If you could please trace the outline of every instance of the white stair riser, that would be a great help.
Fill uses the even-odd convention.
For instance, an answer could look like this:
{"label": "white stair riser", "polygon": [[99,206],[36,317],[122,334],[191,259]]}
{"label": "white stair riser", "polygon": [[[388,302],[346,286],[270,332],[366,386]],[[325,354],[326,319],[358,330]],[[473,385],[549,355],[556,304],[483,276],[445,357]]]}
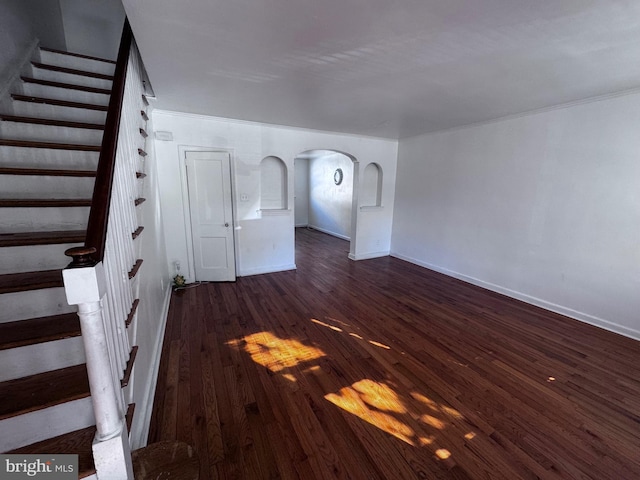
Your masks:
{"label": "white stair riser", "polygon": [[109,102],[109,95],[105,94],[88,92],[80,90],[61,88],[26,82],[24,82],[21,89],[23,95],[39,97],[94,104],[107,106]]}
{"label": "white stair riser", "polygon": [[0,146],[0,166],[7,167],[38,168],[51,168],[89,170],[95,170],[97,166],[100,152],[72,151],[49,149]]}
{"label": "white stair riser", "polygon": [[0,323],[48,316],[74,312],[76,311],[76,307],[67,305],[64,289],[60,287],[31,291],[0,294]]}
{"label": "white stair riser", "polygon": [[110,75],[113,75],[115,68],[115,64],[79,57],[51,52],[44,50],[39,50],[40,59],[42,63],[66,67],[81,70],[88,71]]}
{"label": "white stair riser", "polygon": [[0,372],[0,382],[15,379],[48,371],[86,363],[82,337],[78,336],[70,338],[0,351],[0,365],[4,365]]}
{"label": "white stair riser", "polygon": [[71,259],[63,254],[68,249],[82,244],[64,244],[42,245],[8,247],[0,248],[0,274],[18,273],[56,269],[63,268],[69,264]]}
{"label": "white stair riser", "polygon": [[44,104],[15,100],[13,101],[13,111],[14,115],[42,118],[47,118],[70,121],[104,124],[106,117],[106,112],[102,111],[62,106]]}
{"label": "white stair riser", "polygon": [[89,211],[89,207],[64,207],[30,208],[25,207],[9,208],[0,208],[0,233],[22,232],[48,230],[73,230],[86,229],[87,222]]}
{"label": "white stair riser", "polygon": [[20,199],[39,198],[74,199],[91,198],[93,191],[94,177],[68,177],[52,176],[0,175],[0,190],[4,198]]}
{"label": "white stair riser", "polygon": [[35,78],[57,82],[66,83],[71,83],[76,85],[80,85],[98,88],[111,89],[112,82],[109,80],[81,75],[72,74],[45,69],[32,66],[32,73]]}
{"label": "white stair riser", "polygon": [[73,431],[95,425],[95,419],[90,397],[73,401],[0,421],[0,451],[4,452]]}
{"label": "white stair riser", "polygon": [[8,121],[0,121],[0,138],[7,139],[67,143],[86,145],[94,145],[98,146],[101,144],[103,131],[101,130],[77,128],[72,128],[60,126],[43,125]]}

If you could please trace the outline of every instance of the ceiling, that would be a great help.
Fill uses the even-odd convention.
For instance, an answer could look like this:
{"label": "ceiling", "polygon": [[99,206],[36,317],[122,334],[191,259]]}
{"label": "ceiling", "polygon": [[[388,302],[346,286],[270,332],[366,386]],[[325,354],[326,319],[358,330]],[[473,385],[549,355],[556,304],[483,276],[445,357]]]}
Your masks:
{"label": "ceiling", "polygon": [[157,97],[157,108],[299,127],[391,138],[401,138],[460,126],[640,87],[640,2],[636,0],[321,0],[122,0]]}

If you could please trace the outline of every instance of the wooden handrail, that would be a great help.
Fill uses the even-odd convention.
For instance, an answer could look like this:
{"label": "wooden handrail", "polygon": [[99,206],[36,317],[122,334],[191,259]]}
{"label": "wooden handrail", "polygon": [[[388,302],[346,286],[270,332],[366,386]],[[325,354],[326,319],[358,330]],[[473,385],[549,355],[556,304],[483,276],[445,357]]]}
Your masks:
{"label": "wooden handrail", "polygon": [[125,21],[117,58],[111,95],[107,113],[105,126],[100,153],[86,235],[85,246],[95,248],[94,259],[99,262],[103,260],[114,171],[121,113],[123,101],[127,68],[132,39],[132,32],[128,20]]}

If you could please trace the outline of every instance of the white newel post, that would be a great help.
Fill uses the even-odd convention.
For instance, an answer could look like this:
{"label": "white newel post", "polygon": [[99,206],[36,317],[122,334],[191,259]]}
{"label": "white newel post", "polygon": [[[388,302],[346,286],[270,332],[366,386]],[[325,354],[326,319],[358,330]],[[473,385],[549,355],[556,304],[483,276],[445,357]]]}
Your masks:
{"label": "white newel post", "polygon": [[106,278],[102,262],[95,263],[89,256],[95,252],[94,248],[79,247],[70,249],[65,253],[74,259],[71,265],[63,270],[63,276],[67,300],[70,305],[77,305],[86,356],[86,363],[97,430],[93,443],[93,454],[98,480],[133,480],[133,472],[128,434],[123,414],[118,407],[117,391],[113,380],[103,316],[102,300],[106,292]]}

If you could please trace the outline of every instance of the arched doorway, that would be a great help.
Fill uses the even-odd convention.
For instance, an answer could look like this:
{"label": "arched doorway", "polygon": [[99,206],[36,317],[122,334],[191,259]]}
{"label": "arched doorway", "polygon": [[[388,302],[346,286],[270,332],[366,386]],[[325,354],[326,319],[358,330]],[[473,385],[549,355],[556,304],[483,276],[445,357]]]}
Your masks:
{"label": "arched doorway", "polygon": [[349,241],[349,254],[354,252],[357,227],[358,172],[359,163],[355,157],[347,153],[330,149],[315,149],[302,152],[294,158],[294,202],[295,226],[311,228],[327,234]]}

